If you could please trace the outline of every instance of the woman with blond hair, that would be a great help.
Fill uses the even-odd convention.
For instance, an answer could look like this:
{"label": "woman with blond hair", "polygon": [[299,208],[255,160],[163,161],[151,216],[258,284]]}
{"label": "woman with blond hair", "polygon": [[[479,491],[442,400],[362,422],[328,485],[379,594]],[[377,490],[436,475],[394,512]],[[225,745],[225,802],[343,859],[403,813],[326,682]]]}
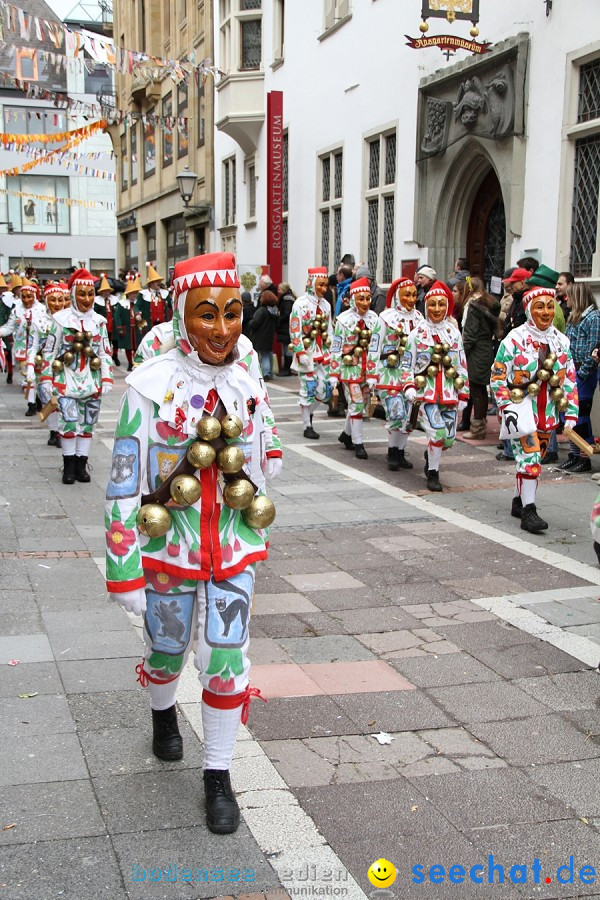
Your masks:
{"label": "woman with blond hair", "polygon": [[[590,417],[597,381],[598,363],[592,354],[600,343],[600,312],[587,284],[583,283],[569,284],[567,291],[567,305],[570,311],[566,329],[566,334],[569,339],[576,372],[579,398],[579,413],[575,431],[589,443],[594,443]],[[591,462],[589,457],[582,455],[578,448],[571,442],[568,458],[559,468],[572,473],[591,472]]]}

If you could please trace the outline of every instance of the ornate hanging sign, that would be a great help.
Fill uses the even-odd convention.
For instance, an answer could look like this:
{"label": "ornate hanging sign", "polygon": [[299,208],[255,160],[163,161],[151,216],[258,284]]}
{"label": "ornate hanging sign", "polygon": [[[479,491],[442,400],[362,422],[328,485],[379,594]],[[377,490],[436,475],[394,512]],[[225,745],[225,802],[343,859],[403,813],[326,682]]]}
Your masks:
{"label": "ornate hanging sign", "polygon": [[442,52],[453,53],[457,50],[465,50],[474,54],[483,54],[489,51],[491,44],[490,42],[484,42],[480,43],[469,39],[448,35],[423,36],[416,38],[405,35],[407,42],[407,46],[413,49],[424,49],[432,47],[438,47]]}
{"label": "ornate hanging sign", "polygon": [[452,24],[456,19],[472,21],[475,25],[479,19],[479,0],[423,0],[422,5],[422,17],[425,21],[428,17],[445,18]]}

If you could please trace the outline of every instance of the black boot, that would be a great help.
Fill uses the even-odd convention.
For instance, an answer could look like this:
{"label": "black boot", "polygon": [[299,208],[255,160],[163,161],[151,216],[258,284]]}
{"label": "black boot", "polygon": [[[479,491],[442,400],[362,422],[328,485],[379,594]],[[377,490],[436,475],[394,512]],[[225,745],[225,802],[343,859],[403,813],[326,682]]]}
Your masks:
{"label": "black boot", "polygon": [[76,457],[73,455],[63,455],[63,467],[62,484],[75,484],[75,473]]}
{"label": "black boot", "polygon": [[117,354],[114,354],[112,358],[113,359],[113,363],[116,367],[120,367],[121,365],[121,363]]}
{"label": "black boot", "polygon": [[537,513],[535,504],[531,503],[523,507],[521,518],[521,529],[528,531],[529,533],[536,534],[548,529],[548,525]]}
{"label": "black boot", "polygon": [[576,461],[574,465],[569,470],[571,474],[576,474],[581,473],[588,472],[592,470],[591,460],[587,457],[579,457]]}
{"label": "black boot", "polygon": [[344,445],[345,449],[350,450],[354,450],[354,445],[351,436],[344,431],[339,435],[338,440],[339,442]]}
{"label": "black boot", "polygon": [[387,460],[388,470],[393,471],[397,471],[400,467],[400,452],[399,448],[393,447],[388,447]]}
{"label": "black boot", "polygon": [[89,473],[87,469],[88,457],[86,456],[77,456],[75,458],[75,477],[78,482],[87,483],[91,480]]}
{"label": "black boot", "polygon": [[204,774],[205,802],[207,827],[211,832],[219,834],[230,834],[237,830],[240,818],[239,808],[231,785],[229,771],[225,770],[213,770],[205,769]]}
{"label": "black boot", "polygon": [[36,402],[35,400],[36,410],[38,412],[42,410],[42,405],[41,400],[38,395],[37,397],[36,395]]}
{"label": "black boot", "polygon": [[404,449],[398,449],[399,467],[403,469],[412,469],[413,465],[410,461],[406,459]]}
{"label": "black boot", "polygon": [[50,446],[60,446],[60,439],[57,431],[51,429],[47,444]]}
{"label": "black boot", "polygon": [[308,439],[319,439],[320,435],[315,431],[312,424],[313,417],[311,414],[310,419],[310,425],[304,429],[304,437]]}
{"label": "black boot", "polygon": [[183,743],[178,726],[176,709],[174,705],[165,710],[152,710],[153,736],[152,751],[157,758],[166,761],[179,760],[183,758]]}
{"label": "black boot", "polygon": [[7,374],[6,383],[8,384],[12,384],[13,382],[13,377],[12,372],[10,372]]}
{"label": "black boot", "polygon": [[368,459],[368,455],[365,448],[363,444],[355,444],[354,447],[355,457],[358,459]]}
{"label": "black boot", "polygon": [[36,414],[36,404],[34,403],[28,403],[28,407],[26,412],[25,415],[27,417],[35,416]]}
{"label": "black boot", "polygon": [[434,492],[442,492],[443,488],[439,480],[439,472],[436,470],[427,470],[427,487],[429,491]]}
{"label": "black boot", "polygon": [[512,500],[511,512],[511,516],[521,519],[522,515],[523,506],[522,501],[520,496],[515,496]]}

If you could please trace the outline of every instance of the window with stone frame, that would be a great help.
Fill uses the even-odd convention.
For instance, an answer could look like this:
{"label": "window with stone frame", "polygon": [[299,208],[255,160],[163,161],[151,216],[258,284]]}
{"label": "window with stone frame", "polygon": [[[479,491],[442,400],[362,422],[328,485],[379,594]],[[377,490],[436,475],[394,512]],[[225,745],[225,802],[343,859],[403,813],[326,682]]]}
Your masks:
{"label": "window with stone frame", "polygon": [[366,260],[372,275],[378,282],[389,283],[393,280],[394,268],[395,203],[396,181],[396,129],[368,137],[365,143],[365,246],[363,256]]}
{"label": "window with stone frame", "polygon": [[177,112],[178,120],[177,127],[178,149],[178,158],[188,155],[189,145],[188,112],[188,88],[187,84],[183,83],[178,86],[177,93]]}
{"label": "window with stone frame", "polygon": [[319,257],[320,265],[328,267],[328,271],[335,271],[340,262],[341,254],[342,230],[343,172],[343,150],[339,148],[319,156],[320,180],[319,185],[319,199],[317,219],[317,229],[319,238]]}
{"label": "window with stone frame", "polygon": [[219,0],[218,12],[219,16],[220,69],[225,73],[260,70],[262,65],[262,0]]}
{"label": "window with stone frame", "polygon": [[233,156],[223,161],[222,178],[223,206],[223,218],[222,227],[235,225],[236,221],[236,158]]}
{"label": "window with stone frame", "polygon": [[339,22],[351,14],[351,5],[350,0],[325,0],[324,5],[324,28],[326,31],[333,27]]}
{"label": "window with stone frame", "polygon": [[[574,170],[570,246],[570,269],[577,279],[592,276],[593,262],[598,246],[598,220],[600,185],[600,57],[579,65],[578,71],[577,126],[571,135],[574,145]],[[585,134],[580,133],[581,126],[585,126]]]}
{"label": "window with stone frame", "polygon": [[129,162],[127,146],[127,135],[126,133],[120,136],[120,166],[121,188],[122,191],[127,190],[129,177]]}

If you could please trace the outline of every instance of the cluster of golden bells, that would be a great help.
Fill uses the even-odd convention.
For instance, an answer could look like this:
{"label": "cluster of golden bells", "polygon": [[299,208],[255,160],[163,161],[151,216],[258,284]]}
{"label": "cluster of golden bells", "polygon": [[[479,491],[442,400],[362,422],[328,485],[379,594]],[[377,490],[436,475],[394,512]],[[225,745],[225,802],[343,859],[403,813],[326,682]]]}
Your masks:
{"label": "cluster of golden bells", "polygon": [[[244,452],[240,446],[228,445],[216,450],[210,442],[222,437],[235,440],[242,433],[243,423],[237,416],[228,414],[220,420],[212,416],[203,416],[197,424],[198,439],[187,449],[187,460],[197,470],[207,469],[215,463],[226,476],[239,476],[245,461]],[[232,509],[241,510],[244,521],[250,527],[256,529],[268,528],[274,520],[276,512],[273,502],[264,495],[255,496],[255,486],[245,477],[241,476],[228,481],[223,492],[224,503]],[[160,537],[167,533],[171,526],[171,513],[162,503],[148,503],[141,507],[137,517],[137,524],[140,531],[150,537]],[[199,500],[202,492],[201,483],[193,474],[183,474],[175,477],[170,484],[171,499],[179,506],[191,506]]]}
{"label": "cluster of golden bells", "polygon": [[[368,329],[363,329],[358,325],[354,328],[353,333],[358,339],[353,350],[353,354],[359,353],[368,349],[372,335],[372,330]],[[360,356],[352,355],[347,353],[343,356],[342,361],[345,366],[356,366],[360,364]]]}
{"label": "cluster of golden bells", "polygon": [[[75,360],[76,355],[80,353],[91,360],[89,364],[92,371],[97,371],[101,369],[101,360],[96,354],[91,345],[93,339],[93,335],[91,331],[78,331],[74,333],[74,340],[71,345],[71,349],[66,350],[61,356],[52,362],[52,369],[55,374],[59,373],[63,370],[64,365],[71,366]],[[36,363],[41,364],[44,362],[42,354],[37,354],[35,358]]]}
{"label": "cluster of golden bells", "polygon": [[[399,352],[390,352],[385,358],[386,366],[390,368],[397,368],[399,365],[401,360]],[[408,342],[408,338],[404,333],[403,327],[401,324],[396,327],[395,332],[398,338],[398,351],[405,348]]]}
{"label": "cluster of golden bells", "polygon": [[[325,316],[317,314],[309,328],[308,334],[303,339],[303,345],[305,349],[309,348],[314,340],[321,334],[323,339],[323,345],[328,348],[331,344],[331,340],[328,335],[328,322]],[[294,349],[293,344],[290,343],[288,348],[292,353]]]}
{"label": "cluster of golden bells", "polygon": [[[465,385],[465,380],[462,376],[458,374],[453,362],[452,358],[449,353],[451,346],[447,343],[437,343],[432,347],[431,362],[425,370],[428,376],[435,378],[439,371],[440,364],[444,367],[445,377],[453,381],[455,389],[460,390]],[[426,378],[424,374],[420,374],[415,377],[415,384],[416,388],[422,390],[426,384]]]}
{"label": "cluster of golden bells", "polygon": [[[547,357],[535,374],[534,379],[527,385],[527,392],[531,397],[539,395],[541,386],[536,379],[542,382],[547,382],[550,388],[550,397],[556,404],[559,411],[564,413],[567,409],[569,404],[561,387],[561,379],[557,374],[553,374],[554,366],[557,360],[557,355],[552,351]],[[515,387],[510,390],[510,398],[512,402],[519,403],[523,401],[526,393],[521,388]]]}

